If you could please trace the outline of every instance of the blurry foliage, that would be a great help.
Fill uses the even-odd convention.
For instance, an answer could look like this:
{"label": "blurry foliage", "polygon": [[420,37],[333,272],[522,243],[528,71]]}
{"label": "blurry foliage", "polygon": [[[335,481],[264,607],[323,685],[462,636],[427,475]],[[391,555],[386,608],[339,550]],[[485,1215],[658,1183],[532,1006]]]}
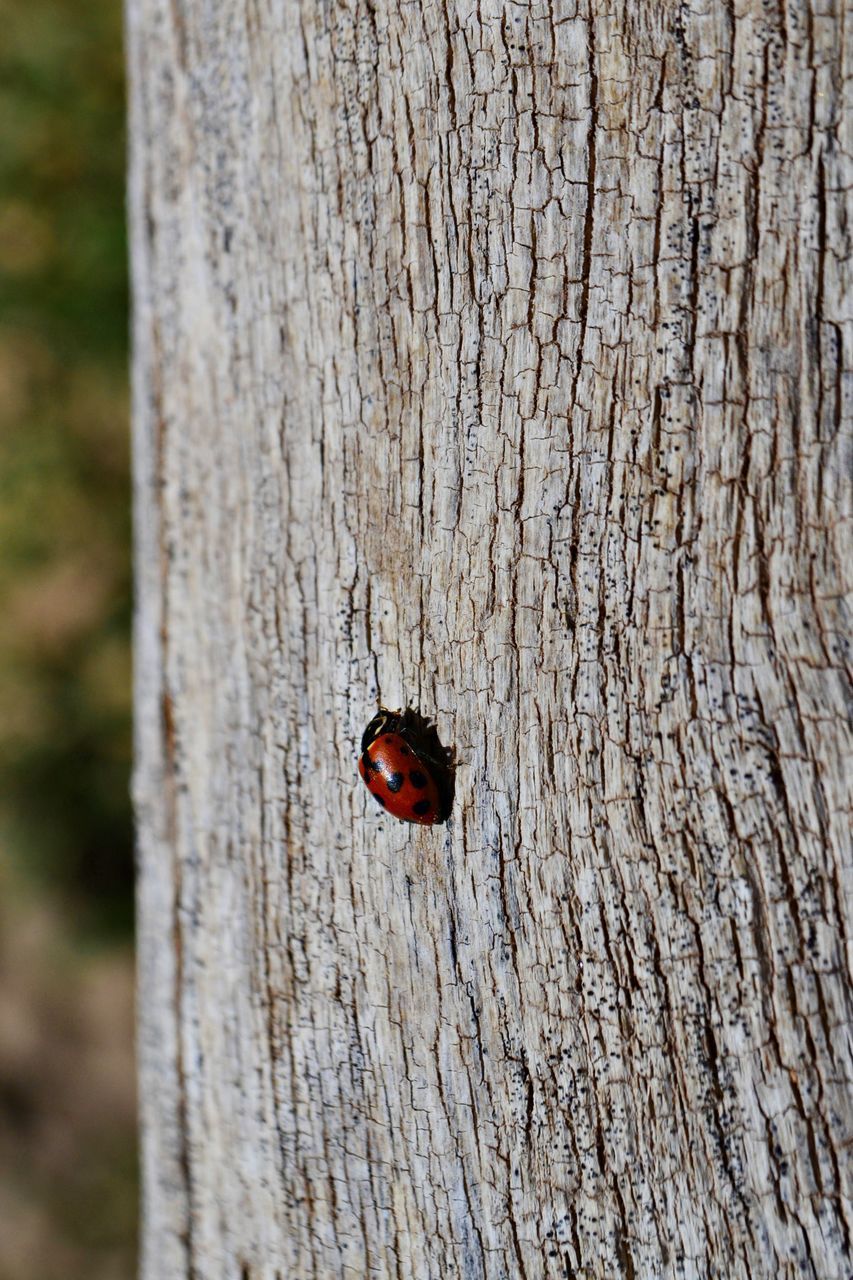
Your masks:
{"label": "blurry foliage", "polygon": [[128,634],[130,606],[126,364],[127,300],[124,213],[124,103],[121,7],[115,0],[20,0],[12,6],[0,0],[0,117],[5,122],[0,139],[0,599],[0,828],[4,848],[63,897],[68,917],[93,938],[108,932],[126,935],[131,925],[132,854],[128,780],[130,763]]}
{"label": "blurry foliage", "polygon": [[0,1280],[129,1280],[135,1269],[136,1169],[132,1026],[132,833],[128,787],[130,764],[130,602],[123,46],[119,0],[0,0],[0,520],[0,1223]]}

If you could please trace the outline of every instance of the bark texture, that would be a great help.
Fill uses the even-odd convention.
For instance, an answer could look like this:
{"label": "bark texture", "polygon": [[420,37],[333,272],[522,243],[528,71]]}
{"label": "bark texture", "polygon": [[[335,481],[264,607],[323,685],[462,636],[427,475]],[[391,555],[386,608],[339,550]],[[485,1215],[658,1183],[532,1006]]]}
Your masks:
{"label": "bark texture", "polygon": [[[145,1280],[305,1280],[340,1276],[432,1280],[850,1277],[851,894],[848,580],[853,333],[849,230],[851,19],[841,0],[551,0],[531,4],[457,0],[129,0],[135,356],[140,1009]],[[377,705],[419,704],[458,756],[455,810],[446,829],[416,829],[382,817],[354,776],[357,740]]]}

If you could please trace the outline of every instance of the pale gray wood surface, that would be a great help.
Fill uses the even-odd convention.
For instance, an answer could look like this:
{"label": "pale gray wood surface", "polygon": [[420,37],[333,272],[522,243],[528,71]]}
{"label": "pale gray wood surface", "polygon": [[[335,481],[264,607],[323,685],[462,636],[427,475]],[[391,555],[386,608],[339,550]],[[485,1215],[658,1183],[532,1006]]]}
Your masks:
{"label": "pale gray wood surface", "polygon": [[[851,14],[831,0],[498,3],[128,0],[135,362],[140,1011],[145,1280],[307,1280],[332,1276],[435,1279],[850,1277],[850,775],[848,619],[853,299],[849,252]],[[418,830],[382,817],[355,778],[356,742],[378,700],[420,704],[458,754],[457,803],[447,828]]]}

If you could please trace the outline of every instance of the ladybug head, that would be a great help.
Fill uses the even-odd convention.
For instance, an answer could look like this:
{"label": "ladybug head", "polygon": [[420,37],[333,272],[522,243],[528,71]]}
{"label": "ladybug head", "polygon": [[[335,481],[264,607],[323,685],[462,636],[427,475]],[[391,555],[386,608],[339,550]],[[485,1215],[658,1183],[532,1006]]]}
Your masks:
{"label": "ladybug head", "polygon": [[384,733],[389,731],[399,718],[399,713],[391,712],[385,709],[381,709],[368,724],[362,736],[361,743],[361,751],[363,755],[371,743]]}

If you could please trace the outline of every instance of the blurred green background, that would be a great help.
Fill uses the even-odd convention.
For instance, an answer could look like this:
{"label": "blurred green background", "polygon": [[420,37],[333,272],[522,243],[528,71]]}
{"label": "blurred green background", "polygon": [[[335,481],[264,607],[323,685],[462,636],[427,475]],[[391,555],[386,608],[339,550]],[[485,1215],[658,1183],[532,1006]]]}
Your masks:
{"label": "blurred green background", "polygon": [[122,11],[116,0],[0,0],[0,622],[0,1280],[127,1280],[135,1274],[136,1172],[133,1059],[132,836],[128,788],[130,764],[130,506],[128,472],[127,295],[124,202],[125,161]]}

